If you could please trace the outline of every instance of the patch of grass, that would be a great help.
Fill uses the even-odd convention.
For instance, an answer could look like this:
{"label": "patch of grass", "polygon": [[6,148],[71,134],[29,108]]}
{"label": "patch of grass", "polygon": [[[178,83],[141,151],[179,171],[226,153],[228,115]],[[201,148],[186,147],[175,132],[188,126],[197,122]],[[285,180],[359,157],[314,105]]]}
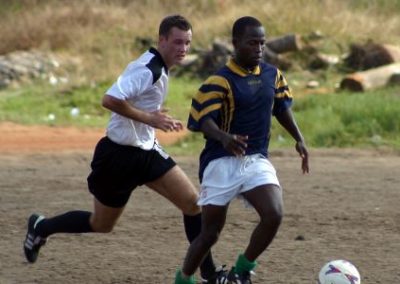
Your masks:
{"label": "patch of grass", "polygon": [[204,144],[205,140],[203,139],[203,135],[200,133],[189,133],[189,135],[182,140],[178,142],[173,145],[165,146],[165,148],[170,155],[175,156],[190,156],[195,157],[197,158],[204,147]]}
{"label": "patch of grass", "polygon": [[[296,100],[293,108],[297,121],[301,128],[309,146],[316,147],[389,147],[399,149],[400,117],[400,87],[393,87],[370,92],[360,93],[341,92],[321,95],[307,96],[301,99]],[[277,146],[282,146],[293,145],[292,140],[278,124],[274,122],[273,126],[272,137],[273,144]]]}
{"label": "patch of grass", "polygon": [[186,77],[179,78],[171,77],[170,82],[169,89],[169,93],[166,100],[165,107],[169,109],[169,113],[174,117],[181,120],[185,123],[187,122],[188,116],[190,109],[191,103],[191,99],[196,93],[201,84],[201,80],[185,78]]}
{"label": "patch of grass", "polygon": [[[85,127],[105,125],[109,115],[107,111],[101,107],[101,100],[106,88],[106,84],[102,84],[90,87],[89,86],[75,87],[57,87],[51,86],[42,82],[35,83],[20,89],[11,89],[0,91],[0,121],[11,121],[16,123],[29,124],[42,124],[64,126],[68,125]],[[71,115],[71,111],[74,107],[80,110],[78,115]]]}
{"label": "patch of grass", "polygon": [[[112,82],[108,81],[90,86],[85,85],[81,86],[70,86],[66,85],[52,86],[42,81],[38,81],[34,84],[27,85],[23,88],[13,89],[8,89],[0,91],[0,121],[11,121],[16,123],[29,124],[44,124],[64,126],[69,125],[81,127],[87,127],[91,126],[100,127],[105,127],[107,123],[110,113],[101,106],[101,100],[107,89],[111,86]],[[191,98],[195,93],[200,85],[200,81],[193,79],[172,77],[170,81],[169,90],[165,107],[169,109],[169,114],[185,123],[186,123],[190,107]],[[79,109],[79,115],[70,115],[73,108]],[[55,119],[51,119],[54,114]]]}
{"label": "patch of grass", "polygon": [[375,13],[379,13],[387,16],[388,15],[397,15],[400,11],[400,0],[358,0],[356,1],[351,1],[350,4],[350,8],[352,8],[360,11],[364,10],[375,11]]}

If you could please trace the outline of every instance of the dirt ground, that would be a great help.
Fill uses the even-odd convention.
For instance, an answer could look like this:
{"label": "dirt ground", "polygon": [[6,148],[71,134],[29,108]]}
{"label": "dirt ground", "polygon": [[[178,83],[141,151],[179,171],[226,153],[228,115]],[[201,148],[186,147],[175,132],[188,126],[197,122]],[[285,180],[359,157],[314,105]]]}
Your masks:
{"label": "dirt ground", "polygon": [[[83,131],[70,128],[22,127],[4,123],[0,128],[0,226],[2,235],[0,239],[0,284],[105,283],[109,284],[130,283],[172,283],[175,270],[181,263],[187,246],[182,225],[180,213],[166,201],[145,187],[139,188],[135,191],[124,213],[114,231],[109,234],[70,235],[66,234],[53,235],[42,250],[38,262],[32,265],[25,262],[22,247],[28,217],[33,211],[50,216],[74,209],[92,210],[92,198],[85,187],[93,148],[98,138],[103,135],[103,131]],[[269,249],[260,257],[253,283],[294,284],[315,284],[318,271],[325,262],[332,259],[346,259],[352,262],[359,268],[363,284],[400,283],[400,156],[388,151],[340,150],[321,150],[311,149],[311,173],[303,176],[300,170],[300,161],[293,150],[272,150],[271,159],[276,168],[284,190],[285,214],[283,223],[276,238]],[[244,208],[241,202],[235,200],[231,205],[226,226],[213,252],[217,261],[231,266],[239,252],[245,248],[251,231],[258,222],[254,210]],[[177,161],[197,186],[197,157],[176,157]],[[168,143],[166,138],[160,142]]]}

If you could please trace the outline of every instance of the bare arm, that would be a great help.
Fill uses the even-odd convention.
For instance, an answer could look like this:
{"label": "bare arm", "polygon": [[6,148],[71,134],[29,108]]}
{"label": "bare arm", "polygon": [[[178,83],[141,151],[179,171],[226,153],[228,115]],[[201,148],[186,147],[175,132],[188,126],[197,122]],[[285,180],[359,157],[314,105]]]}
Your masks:
{"label": "bare arm", "polygon": [[248,138],[247,136],[243,136],[234,134],[230,134],[224,131],[222,131],[212,119],[206,119],[201,125],[200,129],[207,137],[215,140],[221,143],[225,149],[236,156],[243,156],[247,147],[247,143],[246,142]]}
{"label": "bare arm", "polygon": [[296,142],[296,150],[299,154],[302,159],[302,169],[303,173],[309,173],[308,152],[304,139],[298,126],[295,120],[291,110],[290,108],[289,108],[284,111],[278,114],[276,117],[278,121],[294,139]]}
{"label": "bare arm", "polygon": [[174,119],[170,116],[165,113],[166,111],[161,110],[153,112],[146,112],[134,107],[126,101],[118,99],[106,94],[103,97],[102,102],[102,106],[120,115],[136,121],[142,122],[155,128],[160,129],[164,131],[178,131],[183,129],[183,124],[179,121]]}

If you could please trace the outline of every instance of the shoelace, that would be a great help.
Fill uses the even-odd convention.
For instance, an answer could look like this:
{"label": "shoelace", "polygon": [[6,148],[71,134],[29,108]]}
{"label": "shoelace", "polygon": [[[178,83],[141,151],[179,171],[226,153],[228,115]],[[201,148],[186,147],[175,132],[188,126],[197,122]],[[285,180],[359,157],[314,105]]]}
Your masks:
{"label": "shoelace", "polygon": [[[216,283],[219,284],[224,284],[228,283],[227,275],[228,271],[229,270],[225,269],[226,265],[222,265],[218,267],[217,267],[215,271],[216,279]],[[201,282],[204,283],[209,283],[209,280],[207,279],[201,278]],[[223,279],[220,279],[220,275],[221,277],[223,274]]]}

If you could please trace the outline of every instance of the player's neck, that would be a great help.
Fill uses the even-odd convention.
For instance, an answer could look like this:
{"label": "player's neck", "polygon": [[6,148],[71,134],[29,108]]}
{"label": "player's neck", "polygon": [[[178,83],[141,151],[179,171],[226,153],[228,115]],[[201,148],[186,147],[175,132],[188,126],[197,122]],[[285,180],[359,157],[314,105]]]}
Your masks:
{"label": "player's neck", "polygon": [[172,68],[175,64],[175,63],[171,57],[170,55],[169,57],[168,51],[164,49],[159,46],[157,46],[156,50],[157,50],[168,69]]}
{"label": "player's neck", "polygon": [[244,64],[237,59],[238,58],[233,57],[232,59],[235,63],[237,65],[245,71],[249,73],[251,73],[258,67],[256,66],[248,66]]}

